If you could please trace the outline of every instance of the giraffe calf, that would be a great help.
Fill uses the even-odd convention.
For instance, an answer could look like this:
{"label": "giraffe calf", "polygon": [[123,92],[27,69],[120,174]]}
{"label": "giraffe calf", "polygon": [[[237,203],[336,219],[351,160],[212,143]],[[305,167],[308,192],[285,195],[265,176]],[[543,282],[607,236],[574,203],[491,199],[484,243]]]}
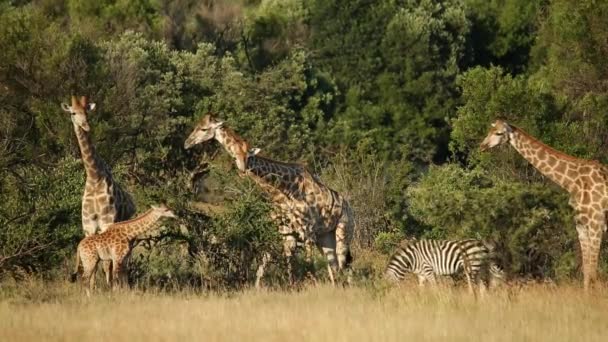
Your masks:
{"label": "giraffe calf", "polygon": [[113,224],[105,231],[99,234],[89,236],[82,239],[77,248],[76,263],[75,271],[71,276],[71,281],[75,282],[82,264],[82,280],[83,284],[90,283],[86,294],[90,296],[90,291],[95,287],[95,279],[94,275],[99,261],[111,261],[112,267],[112,273],[110,279],[113,289],[118,286],[124,273],[123,270],[125,261],[131,252],[133,242],[135,238],[158,226],[162,217],[172,218],[176,218],[175,214],[168,208],[164,204],[159,206],[153,206],[145,213],[134,219]]}

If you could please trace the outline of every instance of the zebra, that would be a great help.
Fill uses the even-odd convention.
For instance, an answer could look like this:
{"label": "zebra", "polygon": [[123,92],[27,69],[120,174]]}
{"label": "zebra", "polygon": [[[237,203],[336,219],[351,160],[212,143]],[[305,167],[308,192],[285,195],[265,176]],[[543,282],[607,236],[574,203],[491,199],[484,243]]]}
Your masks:
{"label": "zebra", "polygon": [[454,276],[462,272],[467,279],[469,290],[473,292],[473,283],[477,284],[483,292],[487,285],[493,286],[505,281],[504,271],[493,261],[493,246],[476,239],[466,239],[464,240],[424,240],[409,242],[399,247],[389,260],[385,273],[385,278],[392,281],[399,281],[404,279],[407,273],[412,273],[416,275],[420,286],[424,286],[427,281],[432,284],[436,284],[435,275],[447,275]]}

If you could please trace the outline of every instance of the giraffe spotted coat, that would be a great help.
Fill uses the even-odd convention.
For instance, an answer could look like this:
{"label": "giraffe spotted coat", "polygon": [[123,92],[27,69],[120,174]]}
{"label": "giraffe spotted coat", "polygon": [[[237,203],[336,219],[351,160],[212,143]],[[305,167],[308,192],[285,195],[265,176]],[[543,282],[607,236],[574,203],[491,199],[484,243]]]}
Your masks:
{"label": "giraffe spotted coat", "polygon": [[76,256],[76,267],[75,271],[72,275],[71,280],[75,281],[82,265],[82,280],[83,284],[89,283],[87,294],[94,288],[94,276],[97,265],[100,260],[112,263],[112,275],[110,278],[114,288],[121,283],[121,278],[124,274],[125,262],[131,251],[134,239],[139,236],[157,227],[162,217],[174,218],[176,217],[173,212],[164,205],[154,206],[145,213],[134,219],[112,224],[104,232],[97,234],[88,236],[81,240],[78,246]]}
{"label": "giraffe spotted coat", "polygon": [[[290,261],[296,245],[295,235],[299,237],[308,245],[316,244],[328,261],[330,280],[334,283],[334,273],[347,267],[350,256],[350,245],[355,227],[352,209],[346,200],[339,194],[326,186],[302,165],[284,163],[258,156],[256,151],[252,153],[248,143],[216,118],[208,114],[201,119],[185,142],[185,149],[215,138],[234,159],[239,170],[254,180],[269,196],[276,209],[273,215],[284,238],[284,252]],[[264,273],[267,258],[261,264],[257,273],[256,286],[259,286],[260,280]],[[288,270],[291,279],[291,266]]]}
{"label": "giraffe spotted coat", "polygon": [[497,119],[492,125],[486,137],[480,145],[482,151],[508,142],[541,173],[553,181],[569,193],[569,204],[575,209],[576,228],[581,249],[585,291],[597,280],[598,259],[603,235],[607,228],[608,202],[608,168],[597,161],[576,158],[551,148],[519,128]]}

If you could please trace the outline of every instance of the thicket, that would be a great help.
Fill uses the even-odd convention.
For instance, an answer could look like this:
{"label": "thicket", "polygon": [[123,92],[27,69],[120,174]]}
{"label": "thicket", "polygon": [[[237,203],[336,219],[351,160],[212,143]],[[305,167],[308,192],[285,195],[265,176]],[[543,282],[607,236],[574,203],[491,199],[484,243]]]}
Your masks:
{"label": "thicket", "polygon": [[[481,154],[477,147],[491,122],[498,116],[509,120],[550,145],[569,154],[608,163],[608,40],[608,4],[590,0],[500,0],[492,1],[470,0],[313,0],[230,0],[128,1],[39,0],[1,2],[0,7],[0,275],[9,277],[32,271],[46,277],[64,276],[82,233],[79,214],[84,175],[70,118],[59,107],[71,94],[88,95],[98,106],[90,116],[94,144],[122,184],[134,195],[139,212],[164,199],[181,216],[148,241],[141,242],[132,260],[132,281],[155,286],[237,287],[250,283],[263,252],[270,252],[278,262],[269,276],[284,280],[284,266],[280,261],[280,239],[268,217],[269,205],[255,184],[239,176],[227,155],[214,143],[186,152],[182,144],[197,118],[209,111],[217,113],[236,131],[276,160],[308,163],[333,188],[346,195],[354,207],[358,225],[354,243],[355,265],[360,275],[376,273],[401,238],[492,238],[499,247],[504,265],[512,275],[564,278],[579,276],[579,248],[567,195],[537,172],[509,147]],[[300,277],[312,270],[323,278],[324,262],[318,258],[311,264],[300,259]],[[601,267],[608,272],[608,253],[603,249]]]}

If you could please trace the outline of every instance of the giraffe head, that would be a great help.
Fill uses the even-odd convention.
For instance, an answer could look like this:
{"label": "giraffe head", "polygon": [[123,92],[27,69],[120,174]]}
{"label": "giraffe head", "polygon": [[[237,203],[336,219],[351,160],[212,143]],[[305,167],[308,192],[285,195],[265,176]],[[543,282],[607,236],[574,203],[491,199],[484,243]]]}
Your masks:
{"label": "giraffe head", "polygon": [[158,205],[152,205],[151,207],[155,214],[156,214],[160,217],[174,218],[178,218],[177,217],[173,212],[172,210],[168,208],[165,204],[160,204]]}
{"label": "giraffe head", "polygon": [[91,129],[88,123],[87,113],[94,110],[96,106],[95,103],[88,103],[85,96],[78,98],[75,96],[71,96],[71,106],[65,103],[60,103],[63,110],[71,114],[71,119],[75,127],[79,127],[83,130],[87,132]]}
{"label": "giraffe head", "polygon": [[502,120],[496,120],[492,125],[486,137],[480,145],[480,150],[485,151],[489,149],[502,144],[508,142],[510,138],[510,134],[513,130],[507,123]]}
{"label": "giraffe head", "polygon": [[205,142],[214,138],[216,133],[217,129],[223,126],[223,121],[218,120],[212,114],[207,114],[201,119],[192,132],[186,140],[184,144],[184,148],[188,149],[195,145]]}

